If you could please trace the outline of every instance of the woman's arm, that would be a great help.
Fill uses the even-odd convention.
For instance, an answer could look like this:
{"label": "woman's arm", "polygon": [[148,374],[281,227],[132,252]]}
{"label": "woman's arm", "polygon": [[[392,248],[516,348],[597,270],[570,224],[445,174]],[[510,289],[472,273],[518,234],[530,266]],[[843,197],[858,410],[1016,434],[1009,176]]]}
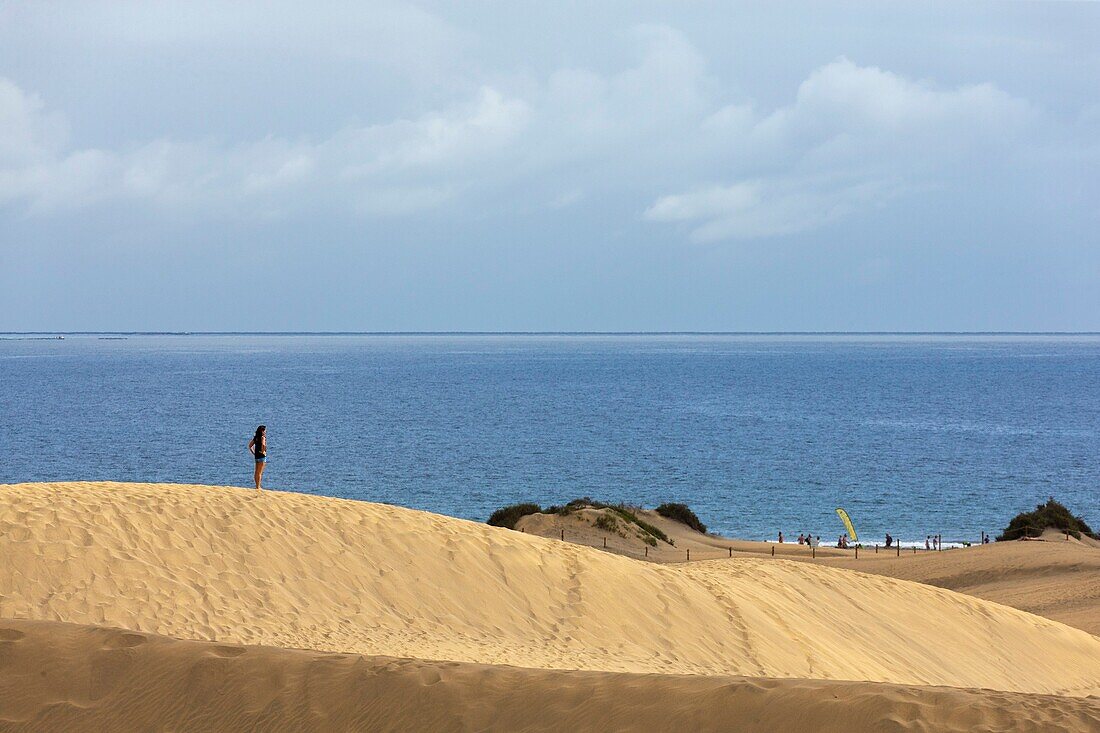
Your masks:
{"label": "woman's arm", "polygon": [[255,455],[255,451],[254,448],[255,442],[254,438],[249,441],[248,448],[249,452]]}

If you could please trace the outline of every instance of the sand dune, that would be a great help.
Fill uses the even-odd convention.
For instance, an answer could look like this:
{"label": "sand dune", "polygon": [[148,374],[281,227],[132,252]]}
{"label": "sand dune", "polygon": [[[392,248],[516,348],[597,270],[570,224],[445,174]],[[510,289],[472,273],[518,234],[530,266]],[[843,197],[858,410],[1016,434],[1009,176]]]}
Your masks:
{"label": "sand dune", "polygon": [[[1005,542],[938,552],[905,550],[898,558],[891,549],[866,547],[856,560],[854,551],[821,546],[812,552],[817,563],[919,582],[976,596],[1049,618],[1100,636],[1100,540],[1067,538],[1065,534],[1050,529],[1041,540]],[[595,527],[591,510],[583,510],[564,516],[540,514],[524,516],[515,526],[526,533],[551,538],[564,537],[566,541],[626,556],[658,562],[680,562],[727,557],[730,549],[733,557],[772,556],[788,559],[811,560],[811,548],[792,542],[781,544],[740,540],[702,534],[649,510],[636,511],[639,517],[663,530],[675,544],[658,543],[649,549],[636,533],[603,531]]]}
{"label": "sand dune", "polygon": [[1100,639],[1052,621],[953,592],[894,579],[790,561],[738,559],[668,566],[643,563],[595,550],[423,512],[308,495],[193,486],[74,483],[0,486],[0,617],[111,625],[183,638],[539,668],[857,680],[1077,695],[1100,694]]}
{"label": "sand dune", "polygon": [[175,640],[123,630],[36,621],[0,621],[0,732],[183,730],[189,732],[263,729],[269,733],[327,733],[350,730],[393,731],[674,731],[814,731],[820,733],[859,731],[1094,731],[1100,729],[1100,700],[1026,694],[868,683],[558,671],[447,662],[433,662]]}
{"label": "sand dune", "polygon": [[1100,548],[1095,540],[1066,540],[1065,535],[1052,531],[1047,534],[1045,541],[1002,542],[960,550],[913,554],[896,558],[887,554],[864,553],[859,560],[827,560],[829,565],[915,581],[953,590],[1018,608],[1100,635]]}
{"label": "sand dune", "polygon": [[[688,560],[717,559],[738,555],[765,555],[786,558],[811,557],[811,548],[807,545],[799,545],[793,541],[780,544],[765,542],[740,540],[700,533],[679,522],[667,518],[652,510],[639,509],[633,510],[638,517],[661,530],[672,540],[672,545],[661,541],[649,547],[627,523],[620,523],[621,532],[604,531],[595,526],[594,518],[607,511],[582,509],[566,515],[548,514],[533,514],[522,517],[516,524],[516,529],[522,532],[552,539],[562,537],[572,543],[602,549],[629,557],[659,562],[683,562]],[[816,557],[847,557],[850,552],[823,546],[815,549],[813,553]]]}

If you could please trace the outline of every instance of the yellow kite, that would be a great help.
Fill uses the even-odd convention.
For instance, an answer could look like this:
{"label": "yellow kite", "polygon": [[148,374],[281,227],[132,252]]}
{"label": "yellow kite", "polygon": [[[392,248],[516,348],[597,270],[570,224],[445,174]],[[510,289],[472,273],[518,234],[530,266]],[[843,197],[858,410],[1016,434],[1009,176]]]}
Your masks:
{"label": "yellow kite", "polygon": [[847,512],[842,508],[838,508],[835,510],[846,527],[850,538],[854,541],[858,541],[857,535],[851,520]]}

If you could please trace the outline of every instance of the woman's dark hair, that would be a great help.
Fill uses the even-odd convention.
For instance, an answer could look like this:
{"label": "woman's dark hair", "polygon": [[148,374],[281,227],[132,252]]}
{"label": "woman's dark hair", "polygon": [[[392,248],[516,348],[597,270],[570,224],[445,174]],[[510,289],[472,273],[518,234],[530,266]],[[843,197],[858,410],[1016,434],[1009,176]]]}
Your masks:
{"label": "woman's dark hair", "polygon": [[256,430],[253,441],[258,448],[261,444],[261,440],[266,430],[266,425],[260,425]]}

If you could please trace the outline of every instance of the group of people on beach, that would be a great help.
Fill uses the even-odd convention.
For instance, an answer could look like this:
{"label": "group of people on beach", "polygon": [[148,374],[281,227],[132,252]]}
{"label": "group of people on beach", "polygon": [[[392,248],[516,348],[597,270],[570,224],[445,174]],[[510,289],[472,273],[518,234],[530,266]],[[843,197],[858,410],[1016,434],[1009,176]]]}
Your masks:
{"label": "group of people on beach", "polygon": [[[800,533],[797,539],[797,543],[800,545],[806,545],[816,547],[820,545],[820,536],[814,537],[809,533]],[[785,543],[785,537],[782,531],[779,531],[778,536],[778,543],[782,544]]]}
{"label": "group of people on beach", "polygon": [[[814,537],[808,533],[800,533],[797,539],[798,545],[820,546],[820,536]],[[927,535],[925,543],[925,550],[942,550],[940,535]],[[836,546],[841,549],[849,549],[852,545],[847,534],[843,534],[838,537]],[[900,546],[900,540],[895,539],[891,534],[887,533],[885,547],[890,548],[895,545]],[[778,532],[778,543],[785,543],[785,537],[783,531]],[[987,544],[991,539],[983,531],[982,543]]]}

